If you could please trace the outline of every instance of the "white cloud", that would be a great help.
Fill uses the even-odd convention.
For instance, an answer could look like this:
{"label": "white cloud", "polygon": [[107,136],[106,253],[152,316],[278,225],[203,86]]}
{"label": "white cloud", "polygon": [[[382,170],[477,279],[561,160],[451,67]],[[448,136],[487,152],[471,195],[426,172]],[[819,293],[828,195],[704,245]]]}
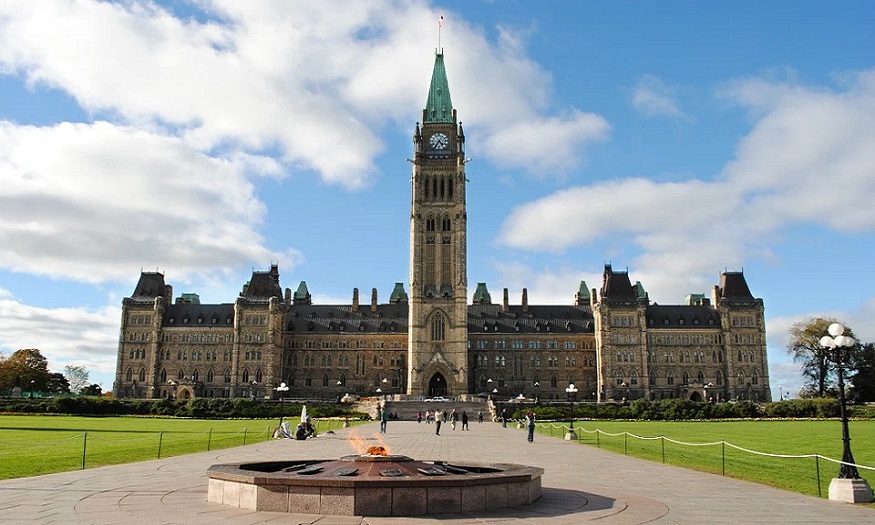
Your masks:
{"label": "white cloud", "polygon": [[536,251],[560,252],[614,238],[632,243],[634,273],[648,276],[643,282],[648,289],[678,297],[686,292],[677,276],[689,283],[690,275],[710,275],[718,268],[737,267],[752,257],[767,259],[774,257],[767,246],[787,228],[811,223],[846,232],[871,232],[875,227],[875,155],[871,155],[871,144],[875,143],[875,71],[857,74],[842,92],[755,79],[733,83],[721,93],[750,109],[756,116],[751,132],[740,141],[734,158],[714,179],[662,183],[640,178],[618,180],[565,189],[515,208],[505,220],[497,240],[508,246]]}
{"label": "white cloud", "polygon": [[91,124],[61,124],[50,127],[18,126],[0,120],[0,259],[8,269],[36,274],[64,276],[89,283],[129,279],[132,269],[144,267],[171,267],[181,277],[199,272],[223,272],[254,260],[295,261],[298,255],[291,250],[282,256],[266,247],[257,231],[265,211],[247,179],[253,167],[268,175],[279,169],[272,160],[237,154],[230,158],[212,157],[190,150],[178,139],[102,122]]}
{"label": "white cloud", "polygon": [[[385,147],[378,134],[385,121],[407,121],[423,107],[430,70],[430,46],[422,46],[422,35],[434,31],[437,15],[426,2],[337,2],[248,4],[219,0],[199,4],[213,17],[209,22],[176,18],[160,7],[144,1],[117,3],[83,1],[74,3],[48,0],[41,2],[8,2],[0,6],[0,72],[25,77],[31,85],[65,91],[92,113],[111,115],[127,125],[164,127],[184,138],[187,144],[203,152],[218,147],[257,152],[277,148],[285,165],[317,171],[326,182],[354,190],[370,184],[375,174],[373,160]],[[494,46],[476,29],[449,14],[444,33],[455,49],[465,49],[447,61],[458,108],[479,124],[488,144],[498,144],[488,136],[530,119],[539,122],[543,137],[556,142],[555,147],[515,151],[492,145],[487,154],[516,166],[540,165],[559,172],[580,160],[575,151],[601,133],[592,129],[605,124],[574,109],[560,118],[546,113],[550,77],[524,56],[521,43],[504,30]]]}
{"label": "white cloud", "polygon": [[664,116],[675,118],[685,117],[684,113],[680,110],[676,99],[678,95],[678,89],[667,85],[660,79],[653,75],[643,75],[632,91],[631,102],[633,108],[649,117]]}
{"label": "white cloud", "polygon": [[[94,310],[78,308],[42,308],[26,305],[0,290],[0,325],[4,326],[0,334],[0,348],[8,355],[19,349],[36,348],[47,358],[50,371],[60,373],[67,364],[82,365],[92,372],[92,380],[99,381],[99,377],[112,377],[115,372],[116,354],[118,346],[118,329],[121,309],[110,307]],[[111,387],[105,383],[104,388]]]}

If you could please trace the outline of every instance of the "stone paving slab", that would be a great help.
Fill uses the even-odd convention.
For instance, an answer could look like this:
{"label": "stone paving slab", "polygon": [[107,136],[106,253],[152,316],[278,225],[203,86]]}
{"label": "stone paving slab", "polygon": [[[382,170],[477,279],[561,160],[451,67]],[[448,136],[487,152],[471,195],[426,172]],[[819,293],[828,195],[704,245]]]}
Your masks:
{"label": "stone paving slab", "polygon": [[[789,524],[840,524],[875,523],[875,509],[809,497],[738,480],[635,459],[555,438],[536,436],[535,443],[527,443],[525,432],[491,423],[472,423],[470,431],[443,429],[441,437],[434,434],[434,425],[411,422],[389,422],[388,432],[382,435],[376,422],[302,441],[274,440],[221,450],[117,466],[0,481],[0,522],[4,525],[347,525],[430,524],[455,525],[553,525],[595,523],[600,525]],[[417,517],[359,517],[257,512],[207,502],[207,468],[213,464],[260,460],[334,459],[362,451],[372,445],[386,446],[390,452],[424,460],[520,463],[544,468],[542,497],[533,504],[508,509]]]}

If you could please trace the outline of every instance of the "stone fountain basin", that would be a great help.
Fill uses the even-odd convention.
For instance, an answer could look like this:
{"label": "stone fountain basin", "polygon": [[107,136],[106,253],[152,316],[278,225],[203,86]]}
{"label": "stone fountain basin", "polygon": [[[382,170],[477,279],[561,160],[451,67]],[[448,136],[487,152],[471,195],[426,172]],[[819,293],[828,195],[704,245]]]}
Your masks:
{"label": "stone fountain basin", "polygon": [[[412,516],[483,511],[531,504],[541,496],[542,468],[508,463],[461,463],[434,461],[415,461],[403,456],[388,456],[380,458],[363,458],[359,456],[349,456],[338,460],[308,460],[241,463],[213,465],[208,470],[208,502],[259,511],[313,514],[372,516]],[[447,472],[441,475],[426,475],[423,471],[434,474],[435,470]],[[352,475],[337,474],[355,469]],[[384,472],[395,473],[396,477],[388,477]]]}

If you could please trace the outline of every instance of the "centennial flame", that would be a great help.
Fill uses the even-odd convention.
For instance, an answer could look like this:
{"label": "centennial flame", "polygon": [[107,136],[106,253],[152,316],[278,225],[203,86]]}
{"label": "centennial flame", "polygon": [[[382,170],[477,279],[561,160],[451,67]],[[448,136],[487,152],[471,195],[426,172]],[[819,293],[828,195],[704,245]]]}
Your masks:
{"label": "centennial flame", "polygon": [[[358,429],[352,428],[347,439],[348,444],[358,455],[390,455],[391,452],[388,445],[380,434],[376,433],[370,437],[366,437],[359,434]],[[381,445],[369,447],[369,442],[377,441]],[[370,451],[374,448],[382,449],[383,453],[374,453]]]}
{"label": "centennial flame", "polygon": [[366,450],[367,455],[376,456],[385,456],[389,454],[385,447],[381,446],[371,446]]}

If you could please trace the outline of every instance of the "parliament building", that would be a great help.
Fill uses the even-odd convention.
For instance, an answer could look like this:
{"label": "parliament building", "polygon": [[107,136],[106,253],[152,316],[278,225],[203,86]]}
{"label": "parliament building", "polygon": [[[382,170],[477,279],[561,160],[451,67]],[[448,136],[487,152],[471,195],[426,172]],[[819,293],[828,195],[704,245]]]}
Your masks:
{"label": "parliament building", "polygon": [[142,272],[133,294],[123,300],[114,394],[120,398],[206,397],[297,398],[335,399],[345,394],[394,395],[397,399],[442,396],[492,395],[502,399],[521,396],[543,400],[610,401],[671,398],[770,401],[763,300],[752,295],[742,272],[724,272],[709,294],[689,294],[681,305],[652,304],[641,282],[632,282],[628,272],[605,266],[600,287],[590,289],[583,280],[577,290],[569,290],[568,305],[529,305],[526,288],[512,303],[506,287],[495,301],[485,283],[478,282],[468,304],[466,168],[465,135],[452,104],[442,53],[436,54],[425,110],[413,134],[414,151],[412,157],[409,288],[399,281],[382,303],[376,288],[363,300],[354,288],[349,305],[314,305],[307,284],[302,280],[295,290],[281,287],[278,265],[253,273],[233,303],[201,304],[196,293],[175,294],[160,272]]}

